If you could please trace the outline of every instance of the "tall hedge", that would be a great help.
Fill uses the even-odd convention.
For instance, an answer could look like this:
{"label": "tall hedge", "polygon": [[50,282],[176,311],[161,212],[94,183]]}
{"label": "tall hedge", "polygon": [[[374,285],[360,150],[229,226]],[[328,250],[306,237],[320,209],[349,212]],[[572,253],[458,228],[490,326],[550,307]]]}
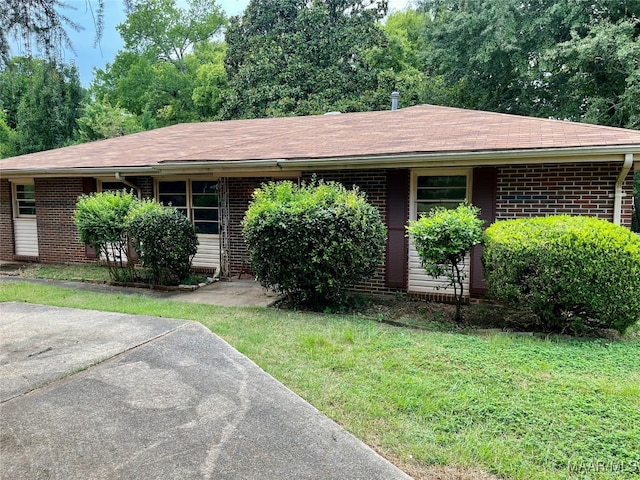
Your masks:
{"label": "tall hedge", "polygon": [[262,285],[284,294],[293,302],[317,308],[326,305],[343,303],[349,288],[371,277],[381,262],[386,238],[386,230],[378,210],[367,202],[365,195],[355,187],[350,190],[335,182],[304,184],[300,186],[286,181],[266,183],[256,190],[243,222],[243,235],[247,244],[251,267]]}
{"label": "tall hedge", "polygon": [[488,228],[485,233],[484,258],[488,294],[512,306],[529,310],[538,317],[538,327],[548,331],[562,331],[576,333],[612,328],[622,333],[631,325],[640,320],[640,237],[626,229],[606,221],[589,217],[549,216],[551,217],[500,221]]}

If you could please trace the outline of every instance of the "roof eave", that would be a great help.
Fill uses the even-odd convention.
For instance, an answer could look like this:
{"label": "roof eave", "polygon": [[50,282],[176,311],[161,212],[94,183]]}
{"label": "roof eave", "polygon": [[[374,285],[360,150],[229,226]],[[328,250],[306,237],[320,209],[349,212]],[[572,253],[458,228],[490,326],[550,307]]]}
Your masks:
{"label": "roof eave", "polygon": [[116,172],[126,176],[182,174],[201,174],[236,175],[244,173],[261,174],[288,171],[381,168],[420,168],[431,167],[512,165],[527,164],[622,161],[625,154],[640,155],[640,144],[625,145],[511,150],[494,150],[447,152],[426,152],[354,156],[337,156],[317,158],[289,158],[253,160],[186,160],[161,162],[151,166],[133,167],[81,167],[29,169],[2,169],[0,161],[0,175],[5,178],[26,177],[60,177],[113,176]]}

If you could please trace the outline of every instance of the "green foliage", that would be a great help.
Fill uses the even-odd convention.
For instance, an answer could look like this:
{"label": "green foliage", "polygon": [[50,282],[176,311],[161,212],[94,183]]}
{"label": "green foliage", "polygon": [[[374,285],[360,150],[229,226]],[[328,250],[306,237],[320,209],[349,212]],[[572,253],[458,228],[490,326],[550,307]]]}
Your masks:
{"label": "green foliage", "polygon": [[148,268],[151,273],[151,280],[154,284],[169,285],[178,285],[183,278],[189,277],[192,260],[197,251],[198,241],[194,228],[190,220],[176,209],[165,207],[154,201],[145,201],[138,205],[128,216],[127,227],[134,248],[144,268]]}
{"label": "green foliage", "polygon": [[77,121],[77,128],[75,137],[78,142],[85,142],[116,137],[141,131],[143,128],[137,117],[121,108],[111,106],[110,104],[101,102],[93,102],[85,105],[83,115]]}
{"label": "green foliage", "polygon": [[132,209],[138,201],[131,193],[123,192],[104,192],[81,196],[78,200],[74,214],[74,220],[83,244],[91,246],[95,250],[97,255],[106,262],[112,279],[116,281],[128,281],[134,278],[133,262],[128,261],[129,245],[129,239],[127,231],[127,219]]}
{"label": "green foliage", "polygon": [[224,94],[224,118],[254,118],[291,115],[319,114],[334,110],[355,111],[388,108],[390,89],[381,97],[379,75],[384,71],[393,73],[391,69],[373,64],[369,51],[374,48],[383,49],[388,43],[384,32],[377,21],[386,13],[386,1],[349,0],[341,2],[290,0],[252,0],[241,17],[232,18],[224,36],[228,47],[225,63],[230,90]]}
{"label": "green foliage", "polygon": [[461,320],[461,308],[464,292],[464,284],[465,274],[463,266],[466,255],[470,252],[472,247],[482,241],[482,233],[483,221],[478,218],[479,208],[466,204],[461,204],[454,210],[441,207],[432,210],[429,214],[409,223],[407,230],[412,239],[420,258],[422,266],[427,274],[436,277],[445,276],[453,287],[456,300],[456,321]]}
{"label": "green foliage", "polygon": [[441,88],[426,94],[434,96],[428,102],[475,109],[584,121],[613,126],[640,127],[640,114],[637,107],[640,96],[640,31],[637,27],[637,20],[640,15],[640,2],[621,2],[617,0],[579,0],[568,2],[545,0],[524,3],[517,0],[472,1],[464,0],[422,0],[419,7],[433,19],[425,25],[424,47],[420,50],[421,67],[429,79],[429,84],[441,84]]}
{"label": "green foliage", "polygon": [[76,121],[80,114],[84,91],[80,84],[78,73],[75,66],[48,62],[40,59],[15,57],[0,72],[0,107],[4,112],[4,122],[11,131],[6,140],[10,142],[2,150],[16,155],[57,148],[65,145],[72,139]]}
{"label": "green foliage", "polygon": [[138,117],[138,121],[147,129],[178,123],[216,119],[221,107],[220,99],[221,93],[226,87],[226,75],[223,64],[224,46],[214,40],[220,33],[226,21],[223,13],[214,0],[189,0],[186,8],[179,8],[177,0],[154,0],[133,3],[126,21],[117,27],[126,43],[124,49],[118,52],[114,62],[97,71],[91,90],[95,101],[124,109]]}
{"label": "green foliage", "polygon": [[632,231],[640,234],[640,171],[634,173],[634,192],[633,190],[634,200],[633,212],[632,223]]}
{"label": "green foliage", "polygon": [[[174,0],[131,0],[131,4],[126,21],[117,27],[125,43],[125,50],[156,59],[180,65],[184,62],[186,54],[198,43],[207,42],[220,32],[225,23],[225,17],[223,12],[214,0],[188,0],[181,2]],[[187,8],[179,8],[181,3],[186,3]]]}
{"label": "green foliage", "polygon": [[484,253],[485,273],[489,294],[508,305],[535,313],[535,327],[547,331],[566,331],[579,334],[599,329],[614,329],[622,333],[640,319],[640,237],[626,229],[606,221],[587,217],[551,216],[552,217],[514,220],[497,222],[486,230]]}
{"label": "green foliage", "polygon": [[287,295],[291,301],[316,308],[344,303],[347,289],[372,276],[380,263],[386,238],[386,230],[377,209],[368,203],[364,195],[355,187],[350,190],[336,182],[304,184],[299,187],[290,181],[266,184],[256,190],[243,222],[243,235],[247,244],[252,269],[263,286]]}

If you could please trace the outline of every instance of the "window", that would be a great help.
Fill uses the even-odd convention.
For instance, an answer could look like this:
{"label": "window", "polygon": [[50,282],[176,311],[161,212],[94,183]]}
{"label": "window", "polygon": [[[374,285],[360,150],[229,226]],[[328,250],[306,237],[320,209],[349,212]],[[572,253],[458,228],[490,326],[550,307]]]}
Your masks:
{"label": "window", "polygon": [[209,181],[193,180],[191,181],[158,181],[158,200],[165,205],[170,205],[177,209],[191,219],[198,234],[219,234],[219,200],[218,181]]}
{"label": "window", "polygon": [[163,181],[158,183],[159,187],[158,189],[159,195],[159,201],[165,205],[174,207],[183,213],[188,216],[187,209],[187,182],[183,181]]}
{"label": "window", "polygon": [[34,216],[36,215],[35,194],[35,188],[33,184],[15,184],[15,199],[16,217]]}
{"label": "window", "polygon": [[436,207],[444,207],[450,209],[454,209],[467,198],[467,175],[436,175],[432,176],[417,176],[416,204],[418,217],[422,214],[426,214],[432,209]]}
{"label": "window", "polygon": [[214,181],[192,181],[191,198],[191,203],[192,215],[196,233],[207,234],[219,234],[219,212],[218,183]]}

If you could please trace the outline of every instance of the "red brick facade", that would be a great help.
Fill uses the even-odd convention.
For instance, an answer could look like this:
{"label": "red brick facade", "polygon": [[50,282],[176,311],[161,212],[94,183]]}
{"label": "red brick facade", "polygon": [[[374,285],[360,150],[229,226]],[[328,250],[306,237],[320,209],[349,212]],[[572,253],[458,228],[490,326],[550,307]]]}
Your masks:
{"label": "red brick facade", "polygon": [[[616,181],[621,169],[622,164],[610,163],[526,165],[498,167],[496,213],[497,220],[558,214],[580,215],[591,216],[611,221],[613,217],[613,194]],[[627,227],[631,226],[633,199],[633,172],[624,179],[623,191],[627,194],[623,198],[621,224]]]}
{"label": "red brick facade", "polygon": [[11,185],[9,181],[5,179],[0,179],[0,259],[5,260],[12,260],[15,252],[14,245],[13,219],[12,216],[12,198]]}
{"label": "red brick facade", "polygon": [[229,213],[229,223],[228,227],[229,235],[230,263],[229,274],[231,278],[236,277],[240,274],[247,259],[247,249],[242,234],[242,222],[254,190],[260,186],[264,182],[272,180],[272,178],[228,178],[228,185]]}
{"label": "red brick facade", "polygon": [[39,255],[39,260],[44,263],[79,262],[87,261],[85,254],[85,247],[80,241],[76,226],[73,221],[73,212],[79,196],[83,194],[83,178],[36,178],[34,180],[36,196],[36,212],[38,233]]}
{"label": "red brick facade", "polygon": [[[586,215],[613,220],[613,188],[622,165],[616,163],[601,163],[577,164],[538,164],[496,167],[496,193],[495,216],[497,220],[558,214]],[[79,178],[36,178],[35,182],[39,253],[39,261],[45,263],[92,262],[96,260],[87,257],[73,221],[73,212],[78,196],[95,189],[95,181]],[[246,248],[241,232],[241,223],[253,192],[260,184],[271,179],[266,177],[254,178],[228,178],[230,269],[230,277],[237,277],[247,258]],[[369,201],[379,209],[385,222],[387,213],[387,170],[355,170],[330,171],[315,173],[318,179],[338,181],[349,187],[357,184],[366,194]],[[1,179],[0,184],[0,260],[15,260],[14,247],[11,186],[9,180]],[[377,293],[388,293],[398,291],[385,285],[385,266],[381,265],[371,280],[358,286],[356,290]],[[631,223],[633,175],[629,173],[623,187],[626,195],[623,199],[622,224],[629,227]],[[153,197],[153,179],[149,177],[138,177],[129,179],[141,188],[143,197]],[[312,172],[303,172],[302,179],[308,181],[313,177]]]}

